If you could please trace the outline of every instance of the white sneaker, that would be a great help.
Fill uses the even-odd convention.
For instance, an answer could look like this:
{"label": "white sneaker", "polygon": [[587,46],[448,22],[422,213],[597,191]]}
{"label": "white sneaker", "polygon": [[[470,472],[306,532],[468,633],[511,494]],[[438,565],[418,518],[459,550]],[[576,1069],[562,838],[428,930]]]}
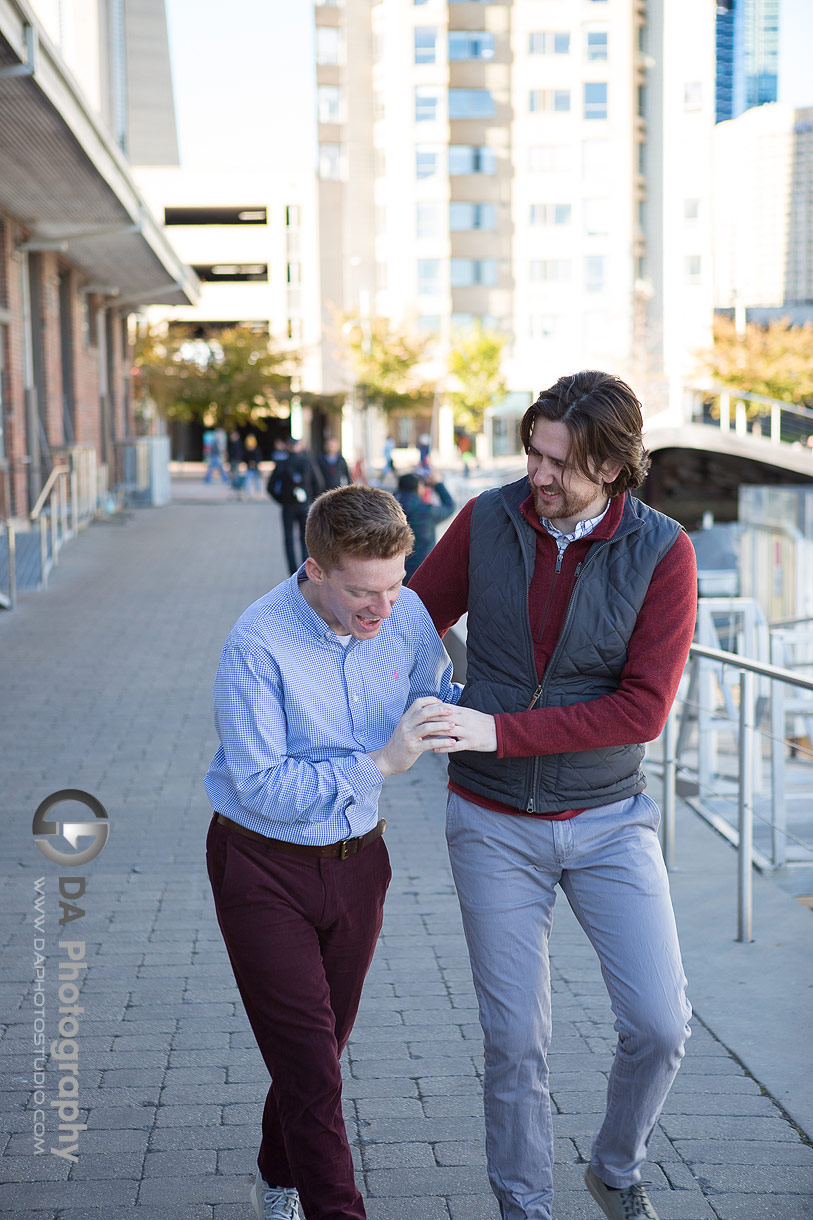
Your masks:
{"label": "white sneaker", "polygon": [[256,1180],[252,1189],[250,1199],[255,1212],[259,1220],[300,1220],[298,1192],[293,1188],[271,1187],[262,1177],[258,1171]]}

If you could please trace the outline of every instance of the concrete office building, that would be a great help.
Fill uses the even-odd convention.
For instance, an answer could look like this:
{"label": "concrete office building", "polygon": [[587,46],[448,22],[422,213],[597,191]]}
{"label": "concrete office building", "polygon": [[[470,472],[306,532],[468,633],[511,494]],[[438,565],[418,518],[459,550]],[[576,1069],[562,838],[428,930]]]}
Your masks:
{"label": "concrete office building", "polygon": [[715,306],[722,308],[742,308],[749,319],[764,321],[784,315],[798,322],[813,319],[813,107],[797,109],[779,102],[748,110],[738,118],[718,125],[714,133],[714,208]]}
{"label": "concrete office building", "polygon": [[[200,299],[194,304],[151,308],[143,312],[148,322],[187,327],[206,339],[227,326],[246,325],[270,335],[277,345],[297,353],[299,360],[293,386],[307,393],[307,400],[321,397],[322,379],[318,266],[316,181],[310,173],[292,177],[264,172],[155,166],[136,167],[137,179],[155,214],[162,220],[167,236],[201,281]],[[295,403],[293,424],[298,433],[305,427],[310,440],[312,407],[305,407],[305,419],[298,418]],[[186,457],[195,455],[186,445]]]}
{"label": "concrete office building", "polygon": [[[709,342],[711,295],[709,181],[714,105],[714,14],[702,0],[560,0],[554,5],[532,0],[386,0],[348,0],[316,6],[321,271],[324,305],[356,317],[380,315],[436,335],[434,374],[441,377],[455,331],[477,319],[506,333],[505,369],[518,411],[539,388],[570,369],[602,365],[634,380],[651,411],[677,406],[682,378],[692,373],[692,353]],[[511,419],[498,417],[498,442],[510,444]],[[343,375],[326,355],[323,375],[340,386]]]}

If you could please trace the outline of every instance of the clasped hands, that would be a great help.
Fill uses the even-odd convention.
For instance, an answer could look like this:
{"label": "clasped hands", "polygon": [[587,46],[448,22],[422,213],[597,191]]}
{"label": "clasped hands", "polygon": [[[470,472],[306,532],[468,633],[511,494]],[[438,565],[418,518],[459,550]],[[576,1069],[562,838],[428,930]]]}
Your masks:
{"label": "clasped hands", "polygon": [[420,755],[428,750],[447,754],[467,750],[492,753],[497,747],[495,717],[472,709],[445,703],[433,697],[425,697],[415,701],[401,718],[393,735],[387,745],[369,754],[384,777],[408,770]]}

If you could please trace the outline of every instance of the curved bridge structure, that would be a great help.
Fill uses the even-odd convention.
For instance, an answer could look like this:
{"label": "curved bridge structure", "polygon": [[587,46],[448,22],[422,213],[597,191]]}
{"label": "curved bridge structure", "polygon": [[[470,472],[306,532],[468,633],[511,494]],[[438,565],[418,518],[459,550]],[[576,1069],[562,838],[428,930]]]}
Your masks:
{"label": "curved bridge structure", "polygon": [[[640,494],[649,503],[676,518],[689,530],[699,527],[704,513],[712,512],[716,521],[736,520],[739,487],[744,484],[813,484],[813,448],[807,441],[813,437],[813,410],[747,395],[729,401],[724,393],[713,417],[709,408],[710,391],[691,391],[686,422],[678,423],[670,416],[656,416],[645,423],[644,438],[652,458],[651,472]],[[762,413],[755,422],[746,416],[746,400],[756,403]]]}

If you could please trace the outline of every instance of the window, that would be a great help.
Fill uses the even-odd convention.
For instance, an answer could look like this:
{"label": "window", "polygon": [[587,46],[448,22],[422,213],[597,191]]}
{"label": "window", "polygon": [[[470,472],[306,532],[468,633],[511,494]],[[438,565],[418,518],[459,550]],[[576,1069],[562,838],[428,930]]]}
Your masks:
{"label": "window", "polygon": [[297,342],[301,342],[303,338],[303,318],[288,317],[287,322],[287,338],[292,341]]}
{"label": "window", "polygon": [[608,215],[609,209],[608,200],[601,198],[584,200],[583,207],[584,231],[587,236],[603,236],[609,232],[609,224]]}
{"label": "window", "polygon": [[450,205],[449,218],[450,231],[481,230],[496,230],[496,205],[491,203],[453,202]]}
{"label": "window", "polygon": [[587,292],[603,292],[605,287],[605,267],[606,261],[604,255],[588,255],[585,260],[585,288]]}
{"label": "window", "polygon": [[322,123],[335,123],[341,121],[342,101],[342,91],[339,86],[331,85],[320,85],[317,89],[317,99],[318,121]]}
{"label": "window", "polygon": [[541,32],[530,32],[529,37],[529,54],[534,55],[556,54],[561,55],[570,53],[570,32],[541,31]]}
{"label": "window", "polygon": [[494,286],[497,281],[497,265],[495,259],[481,259],[451,258],[450,263],[450,282],[452,287],[464,287],[477,285]]}
{"label": "window", "polygon": [[233,282],[268,281],[268,268],[266,264],[229,264],[207,265],[193,264],[192,268],[200,280],[204,282]]}
{"label": "window", "polygon": [[700,209],[700,200],[696,198],[688,198],[684,200],[684,219],[688,221],[695,221],[699,219]]}
{"label": "window", "polygon": [[556,282],[560,283],[567,282],[571,279],[572,271],[572,264],[570,259],[535,259],[530,261],[529,268],[529,277],[532,282]]}
{"label": "window", "polygon": [[608,56],[608,35],[606,31],[588,31],[586,37],[586,57],[588,62],[603,61],[607,60]]}
{"label": "window", "polygon": [[256,207],[168,207],[164,209],[164,222],[165,226],[186,225],[227,225],[250,224],[267,224],[267,210],[265,206]]}
{"label": "window", "polygon": [[570,169],[571,164],[571,155],[570,146],[562,145],[543,145],[529,147],[528,168],[531,173],[561,171]]}
{"label": "window", "polygon": [[441,232],[442,204],[438,202],[421,202],[416,203],[416,238],[431,238],[440,236]]}
{"label": "window", "polygon": [[496,155],[492,149],[482,146],[449,145],[449,175],[454,176],[469,174],[477,174],[492,175],[496,173]]}
{"label": "window", "polygon": [[551,112],[569,112],[571,108],[571,98],[569,90],[561,89],[536,89],[529,92],[529,109],[530,113]]}
{"label": "window", "polygon": [[441,152],[439,146],[423,145],[416,145],[416,177],[420,179],[432,177],[439,173]]}
{"label": "window", "polygon": [[293,228],[298,228],[301,223],[301,209],[299,204],[286,205],[285,216],[285,221],[286,227]]}
{"label": "window", "polygon": [[436,60],[437,27],[416,27],[414,33],[414,64],[434,64]]}
{"label": "window", "polygon": [[702,262],[700,255],[688,255],[685,259],[685,267],[686,279],[690,282],[698,282],[701,276]]}
{"label": "window", "polygon": [[584,119],[607,119],[607,82],[585,82],[584,87]]}
{"label": "window", "polygon": [[418,85],[415,89],[415,122],[433,122],[438,118],[439,100],[438,88]]}
{"label": "window", "polygon": [[554,337],[558,329],[559,321],[559,315],[547,313],[531,313],[528,317],[528,337],[533,340],[548,339]]}
{"label": "window", "polygon": [[332,180],[341,179],[343,175],[343,158],[342,145],[335,143],[319,143],[319,161],[318,174],[321,179]]}
{"label": "window", "polygon": [[541,203],[530,205],[530,215],[529,220],[531,225],[555,225],[560,226],[570,224],[572,216],[572,206],[568,203]]}
{"label": "window", "polygon": [[316,26],[316,62],[320,65],[336,65],[340,63],[340,53],[341,49],[340,32],[339,28],[328,26]]}
{"label": "window", "polygon": [[441,259],[417,259],[417,289],[418,295],[431,295],[439,293],[441,289]]}
{"label": "window", "polygon": [[490,91],[485,89],[449,89],[449,119],[484,118],[494,118],[496,113],[496,106]]}
{"label": "window", "polygon": [[448,46],[449,61],[455,61],[476,59],[487,60],[493,59],[495,54],[495,39],[493,34],[482,31],[454,31],[449,33]]}
{"label": "window", "polygon": [[440,333],[441,327],[441,319],[440,315],[428,315],[424,314],[417,317],[417,329],[423,334],[427,334],[436,335]]}

